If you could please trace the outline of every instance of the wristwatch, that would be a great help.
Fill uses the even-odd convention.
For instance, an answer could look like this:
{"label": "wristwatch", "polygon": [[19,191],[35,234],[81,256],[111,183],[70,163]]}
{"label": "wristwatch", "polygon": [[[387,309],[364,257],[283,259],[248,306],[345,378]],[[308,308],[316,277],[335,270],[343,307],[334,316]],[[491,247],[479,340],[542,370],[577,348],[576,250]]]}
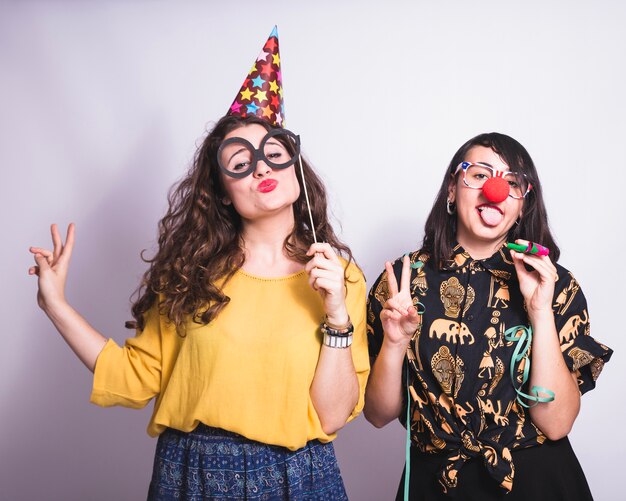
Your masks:
{"label": "wristwatch", "polygon": [[334,348],[347,348],[352,344],[354,327],[350,321],[347,327],[341,329],[337,329],[329,326],[325,321],[320,325],[320,329],[323,335],[323,341],[324,345]]}

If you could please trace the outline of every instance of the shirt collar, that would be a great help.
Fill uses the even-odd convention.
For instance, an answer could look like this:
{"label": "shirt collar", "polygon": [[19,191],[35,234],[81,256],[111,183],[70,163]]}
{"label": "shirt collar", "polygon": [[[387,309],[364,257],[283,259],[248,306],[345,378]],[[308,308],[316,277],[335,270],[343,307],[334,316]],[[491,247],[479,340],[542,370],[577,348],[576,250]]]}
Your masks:
{"label": "shirt collar", "polygon": [[442,269],[451,271],[458,270],[471,263],[475,266],[478,265],[489,271],[506,271],[510,273],[514,273],[514,266],[509,249],[503,244],[491,257],[480,260],[474,260],[464,248],[458,242],[454,242],[451,259],[445,261]]}

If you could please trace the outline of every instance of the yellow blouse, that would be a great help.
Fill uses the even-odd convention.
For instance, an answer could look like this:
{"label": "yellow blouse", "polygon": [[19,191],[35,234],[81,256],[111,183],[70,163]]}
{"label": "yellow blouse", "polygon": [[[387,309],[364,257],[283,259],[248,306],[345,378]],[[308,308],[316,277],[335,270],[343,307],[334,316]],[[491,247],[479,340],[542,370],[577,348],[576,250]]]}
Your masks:
{"label": "yellow blouse", "polygon": [[[146,315],[146,327],[120,347],[110,338],[96,361],[91,402],[101,406],[120,405],[140,409],[156,396],[153,414],[147,432],[154,437],[168,427],[184,431],[192,431],[200,423],[237,433],[255,441],[283,446],[296,451],[314,438],[326,443],[336,437],[324,433],[309,393],[322,343],[319,325],[325,316],[320,295],[310,288],[305,271],[279,278],[260,278],[238,270],[223,290],[232,300],[211,323],[202,325],[189,321],[186,325],[186,336],[181,338],[155,305]],[[347,306],[354,328],[354,340],[351,349],[360,387],[359,400],[350,418],[356,417],[363,407],[365,386],[369,372],[369,363],[365,322],[365,283],[362,273],[352,263],[348,269]]]}

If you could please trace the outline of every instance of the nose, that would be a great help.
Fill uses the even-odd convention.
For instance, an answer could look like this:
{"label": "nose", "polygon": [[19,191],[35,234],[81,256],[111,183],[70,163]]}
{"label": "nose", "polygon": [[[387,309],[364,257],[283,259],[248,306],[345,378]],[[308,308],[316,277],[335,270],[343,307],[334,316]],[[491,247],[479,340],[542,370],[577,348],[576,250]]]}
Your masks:
{"label": "nose", "polygon": [[262,177],[270,173],[271,169],[263,160],[259,159],[255,167],[253,174],[256,178]]}
{"label": "nose", "polygon": [[482,191],[488,201],[495,203],[499,203],[503,201],[508,197],[509,193],[509,186],[508,182],[501,177],[494,177],[487,180],[483,186]]}

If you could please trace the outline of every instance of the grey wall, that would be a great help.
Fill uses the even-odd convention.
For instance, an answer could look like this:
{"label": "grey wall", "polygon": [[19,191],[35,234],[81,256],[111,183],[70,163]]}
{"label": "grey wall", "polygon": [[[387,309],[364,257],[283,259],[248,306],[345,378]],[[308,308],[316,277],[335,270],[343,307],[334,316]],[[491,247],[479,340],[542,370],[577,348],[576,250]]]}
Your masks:
{"label": "grey wall", "polygon": [[[129,315],[129,297],[144,269],[138,251],[154,246],[157,221],[164,212],[167,188],[184,172],[205,129],[225,112],[275,22],[279,25],[288,127],[301,135],[305,151],[328,184],[334,212],[371,284],[387,260],[416,247],[445,166],[458,146],[477,133],[494,130],[510,134],[522,142],[534,157],[544,185],[550,219],[563,251],[561,263],[575,272],[589,300],[593,335],[617,350],[594,391],[586,395],[571,438],[598,500],[615,500],[626,444],[620,424],[624,414],[623,361],[625,346],[623,333],[624,247],[624,153],[626,5],[618,1],[423,1],[211,2],[69,1],[0,1],[0,180],[1,225],[0,486],[1,500],[132,500],[145,498],[155,442],[144,434],[150,410],[100,409],[88,403],[91,376],[64,344],[35,304],[36,279],[27,276],[29,245],[49,245],[48,223],[77,223],[77,240],[67,294],[72,303],[99,329],[120,342],[131,333],[122,327]],[[396,423],[377,431],[361,417],[342,432],[336,444],[349,493],[354,501],[391,499],[403,464],[403,429]]]}

